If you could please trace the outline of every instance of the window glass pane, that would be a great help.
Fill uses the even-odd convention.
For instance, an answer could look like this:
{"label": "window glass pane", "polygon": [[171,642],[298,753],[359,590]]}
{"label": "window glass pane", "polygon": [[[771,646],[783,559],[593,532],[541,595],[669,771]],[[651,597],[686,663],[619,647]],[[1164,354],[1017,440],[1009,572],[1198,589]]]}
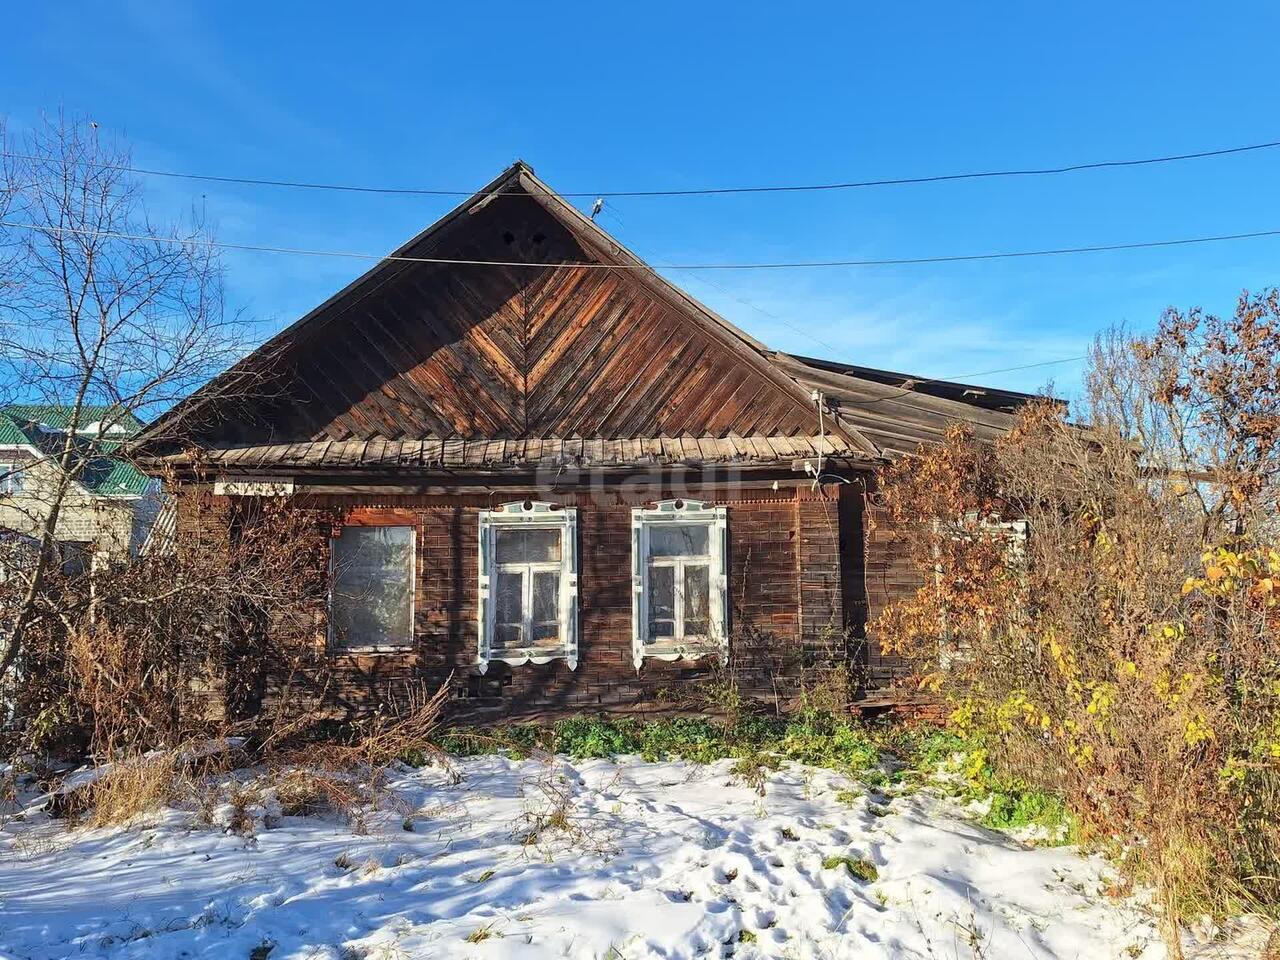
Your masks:
{"label": "window glass pane", "polygon": [[534,529],[525,532],[525,549],[528,562],[534,563],[553,562],[560,562],[561,558],[560,531],[552,529]]}
{"label": "window glass pane", "polygon": [[495,537],[496,563],[501,564],[559,562],[561,557],[560,531],[555,529],[498,529]]}
{"label": "window glass pane", "polygon": [[686,636],[705,636],[708,632],[709,589],[709,567],[705,565],[690,565],[685,567],[684,600],[684,632]]}
{"label": "window glass pane", "polygon": [[675,569],[669,566],[651,566],[649,573],[649,613],[651,618],[662,619],[673,619],[675,607]]}
{"label": "window glass pane", "polygon": [[519,642],[523,623],[523,572],[499,571],[496,577],[495,592],[495,617],[497,630],[496,635],[503,642]]}
{"label": "window glass pane", "polygon": [[558,639],[559,634],[559,598],[560,576],[558,572],[538,572],[533,575],[532,617],[535,642]]}
{"label": "window glass pane", "polygon": [[659,566],[651,565],[649,569],[648,615],[649,623],[648,635],[651,643],[654,639],[672,637],[675,632],[675,568],[670,566]]}
{"label": "window glass pane", "polygon": [[22,492],[23,486],[22,464],[11,462],[0,463],[0,493],[10,494]]}
{"label": "window glass pane", "polygon": [[649,536],[650,555],[655,557],[670,556],[702,556],[709,554],[709,528],[706,524],[688,525],[663,525],[655,524],[650,527]]}
{"label": "window glass pane", "polygon": [[675,624],[673,620],[651,620],[649,624],[649,634],[646,642],[651,643],[663,639],[669,639],[674,637],[675,629]]}
{"label": "window glass pane", "polygon": [[412,527],[373,526],[369,527],[345,527],[340,536],[332,541],[334,573],[331,617],[335,644],[348,647],[402,645],[412,642],[412,617],[414,532]]}
{"label": "window glass pane", "polygon": [[495,536],[495,561],[499,564],[521,563],[525,561],[524,531],[518,530],[497,529]]}

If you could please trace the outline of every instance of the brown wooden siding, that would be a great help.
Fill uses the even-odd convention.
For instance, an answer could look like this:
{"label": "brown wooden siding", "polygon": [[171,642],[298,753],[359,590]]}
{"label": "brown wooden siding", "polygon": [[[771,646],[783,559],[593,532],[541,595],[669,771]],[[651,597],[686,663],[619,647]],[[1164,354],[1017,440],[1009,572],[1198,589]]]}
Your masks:
{"label": "brown wooden siding", "polygon": [[200,440],[295,440],[401,438],[637,437],[769,433],[784,436],[817,433],[816,413],[795,382],[716,325],[700,319],[627,269],[555,265],[593,259],[578,238],[533,197],[506,196],[461,219],[432,244],[433,255],[491,261],[512,259],[515,246],[533,250],[546,265],[512,267],[409,263],[389,268],[389,277],[359,297],[342,298],[257,359],[259,381],[251,389],[257,396],[210,423]]}
{"label": "brown wooden siding", "polygon": [[[571,671],[563,661],[515,666],[494,662],[482,679],[475,670],[478,512],[491,504],[480,496],[314,498],[315,509],[338,510],[347,522],[411,524],[417,531],[418,553],[413,650],[400,653],[330,655],[325,670],[327,705],[340,713],[366,710],[408,681],[442,682],[452,674],[458,691],[480,695],[458,702],[461,710],[498,716],[708,708],[706,682],[720,672],[711,661],[646,661],[638,673],[632,663],[630,561],[632,501],[624,493],[567,493],[560,502],[577,507],[580,540],[579,603],[581,632],[578,668]],[[842,618],[837,518],[840,487],[813,491],[746,490],[717,501],[729,507],[731,623],[731,672],[745,696],[783,706],[796,694],[805,652],[829,641],[829,624]],[[315,643],[323,646],[325,630],[319,623]]]}
{"label": "brown wooden siding", "polygon": [[865,591],[867,599],[867,624],[865,658],[868,689],[884,690],[909,673],[909,665],[901,657],[884,651],[874,628],[876,618],[894,601],[908,597],[919,587],[921,580],[911,564],[903,544],[896,542],[883,507],[872,506],[869,510],[872,528],[865,540]]}

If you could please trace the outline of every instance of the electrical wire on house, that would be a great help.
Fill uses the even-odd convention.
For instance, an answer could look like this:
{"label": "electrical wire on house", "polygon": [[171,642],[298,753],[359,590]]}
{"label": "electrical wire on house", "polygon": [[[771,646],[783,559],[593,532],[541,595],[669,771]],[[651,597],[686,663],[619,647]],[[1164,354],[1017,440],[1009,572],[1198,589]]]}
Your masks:
{"label": "electrical wire on house", "polygon": [[[843,349],[822,339],[778,314],[766,309],[743,297],[709,277],[690,271],[681,271],[694,280],[712,287],[731,299],[765,317],[773,320],[829,351],[830,358],[834,359],[844,353]],[[909,387],[905,387],[897,394],[865,401],[848,401],[854,405],[867,405],[893,400],[914,392],[916,387],[941,382],[949,382],[1041,367],[1082,361],[1088,358],[1083,355],[1072,357],[1037,362],[998,369],[930,379],[911,378]],[[616,212],[604,204],[603,211],[625,228]],[[662,268],[680,270],[680,268],[656,258],[653,263]],[[820,431],[821,427],[822,409],[819,405]],[[815,399],[821,406],[822,401]]]}
{"label": "electrical wire on house", "polygon": [[[891,266],[991,261],[1171,247],[1274,237],[1280,236],[1280,228],[1239,233],[1161,240],[1028,250],[933,256],[865,259],[668,264],[669,269],[693,271],[764,270]],[[610,263],[579,261],[549,262],[444,258],[312,249],[228,242],[194,237],[174,237],[95,230],[0,220],[0,226],[48,233],[199,246],[221,249],[301,256],[448,265],[504,267],[562,267],[609,270],[653,270],[647,263]]]}
{"label": "electrical wire on house", "polygon": [[911,378],[905,382],[898,392],[887,396],[865,400],[843,400],[841,406],[869,406],[879,403],[891,401],[916,393],[918,387],[938,383],[945,383],[961,381],[999,374],[1087,360],[1087,355],[1076,356],[984,371],[927,379]]}
{"label": "electrical wire on house", "polygon": [[[787,184],[660,189],[597,190],[559,193],[564,197],[601,199],[612,198],[677,197],[744,194],[796,193],[914,185],[972,180],[1048,176],[1095,170],[1138,167],[1236,155],[1280,147],[1280,140],[1246,145],[1140,158],[1073,163],[1033,168],[1015,168],[919,176],[802,184]],[[478,196],[474,190],[407,187],[392,187],[181,172],[128,165],[86,161],[79,164],[118,169],[135,175],[216,183],[391,195],[461,197]],[[1,151],[0,157],[37,162],[43,158],[12,151]],[[497,191],[487,196],[503,196],[504,191]]]}
{"label": "electrical wire on house", "polygon": [[[743,297],[711,278],[694,271],[678,271],[695,281],[717,290],[725,296],[767,318],[771,319],[829,351],[832,357],[842,354],[842,349],[818,337],[809,331]],[[625,231],[626,225],[611,204],[604,204],[601,211]],[[660,259],[652,259],[653,263],[664,269],[679,269]]]}

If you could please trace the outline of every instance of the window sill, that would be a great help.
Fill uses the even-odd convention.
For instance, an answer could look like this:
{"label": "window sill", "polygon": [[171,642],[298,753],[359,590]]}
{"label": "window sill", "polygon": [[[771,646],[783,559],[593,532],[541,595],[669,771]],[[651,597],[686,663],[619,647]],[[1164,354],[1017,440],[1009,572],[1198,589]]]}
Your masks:
{"label": "window sill", "polygon": [[577,667],[577,659],[568,650],[544,648],[518,648],[492,653],[486,658],[477,658],[476,665],[483,674],[491,662],[502,662],[514,667],[530,663],[541,665],[556,660],[565,660],[572,671]]}
{"label": "window sill", "polygon": [[680,660],[697,660],[712,656],[723,657],[726,653],[722,646],[709,642],[675,645],[667,645],[649,644],[636,651],[634,663],[638,671],[645,660],[658,660],[669,662]]}
{"label": "window sill", "polygon": [[337,658],[351,656],[399,654],[413,653],[415,649],[414,644],[403,644],[405,645],[359,646],[350,646],[338,648],[331,648],[327,651],[329,656]]}

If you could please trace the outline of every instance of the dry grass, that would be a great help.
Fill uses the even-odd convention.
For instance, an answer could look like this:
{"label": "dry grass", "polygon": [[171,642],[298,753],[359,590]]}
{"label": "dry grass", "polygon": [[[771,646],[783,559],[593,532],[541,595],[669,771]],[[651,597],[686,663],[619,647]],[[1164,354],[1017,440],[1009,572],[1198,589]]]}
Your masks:
{"label": "dry grass", "polygon": [[[55,792],[50,808],[52,813],[97,827],[123,823],[168,806],[194,810],[198,823],[213,824],[218,807],[230,806],[227,829],[247,835],[255,828],[255,809],[277,805],[282,816],[340,815],[360,830],[366,809],[389,809],[411,818],[414,809],[387,789],[388,767],[405,755],[445,758],[431,743],[447,693],[447,687],[431,693],[418,687],[400,702],[355,725],[345,742],[325,742],[283,748],[284,738],[267,738],[272,747],[246,757],[230,740],[202,740],[171,749],[141,753],[122,750],[115,760],[104,763],[97,777],[81,787]],[[249,781],[225,777],[234,767],[254,765],[258,771]]]}
{"label": "dry grass", "polygon": [[607,860],[616,855],[618,850],[615,836],[608,823],[590,818],[577,810],[575,786],[556,768],[553,758],[548,758],[545,768],[538,776],[527,779],[522,786],[526,799],[524,810],[512,829],[512,837],[521,843],[526,855],[537,855],[547,861],[554,860],[559,852],[571,849]]}
{"label": "dry grass", "polygon": [[87,824],[98,828],[127,822],[171,804],[178,798],[192,795],[194,785],[178,770],[179,764],[174,752],[164,752],[115,763],[93,782],[75,793],[79,795],[79,804],[72,804],[71,813],[78,806],[84,811]]}

